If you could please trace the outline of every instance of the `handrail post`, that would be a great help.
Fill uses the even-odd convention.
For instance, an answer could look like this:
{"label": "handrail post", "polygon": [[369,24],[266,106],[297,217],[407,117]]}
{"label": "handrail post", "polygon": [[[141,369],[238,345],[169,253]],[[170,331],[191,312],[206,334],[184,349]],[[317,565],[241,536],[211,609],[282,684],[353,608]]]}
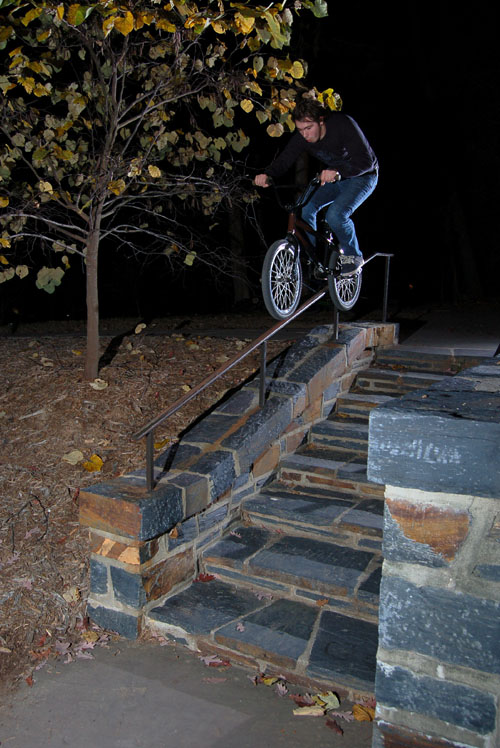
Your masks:
{"label": "handrail post", "polygon": [[388,298],[389,276],[391,255],[387,253],[386,258],[385,266],[384,289],[383,302],[382,317],[382,321],[384,324],[387,320]]}
{"label": "handrail post", "polygon": [[147,433],[146,440],[146,481],[147,489],[150,493],[154,487],[154,429]]}
{"label": "handrail post", "polygon": [[259,407],[263,407],[265,403],[265,393],[266,377],[267,355],[267,342],[268,341],[264,340],[260,348],[260,379],[259,402]]}

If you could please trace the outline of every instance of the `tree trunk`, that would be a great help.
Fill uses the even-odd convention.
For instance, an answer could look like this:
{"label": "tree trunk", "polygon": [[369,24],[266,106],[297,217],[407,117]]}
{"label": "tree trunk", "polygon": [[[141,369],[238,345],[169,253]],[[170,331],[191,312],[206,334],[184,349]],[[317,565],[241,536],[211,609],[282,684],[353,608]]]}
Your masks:
{"label": "tree trunk", "polygon": [[87,342],[84,374],[84,378],[91,381],[98,377],[99,355],[99,312],[98,289],[98,265],[99,231],[95,229],[90,235],[87,246],[86,267],[86,294],[87,316]]}

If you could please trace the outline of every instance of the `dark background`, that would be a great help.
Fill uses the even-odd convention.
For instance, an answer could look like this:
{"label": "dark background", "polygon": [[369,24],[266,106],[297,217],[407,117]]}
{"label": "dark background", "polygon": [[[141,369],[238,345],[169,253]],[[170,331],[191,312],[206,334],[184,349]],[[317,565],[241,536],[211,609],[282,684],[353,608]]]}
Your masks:
{"label": "dark background", "polygon": [[[495,9],[479,4],[459,7],[449,2],[422,3],[406,2],[387,10],[384,4],[352,2],[346,7],[330,1],[329,18],[318,20],[306,12],[296,21],[292,55],[309,61],[308,83],[322,90],[331,86],[343,97],[343,110],[357,120],[380,158],[379,187],[354,217],[362,249],[366,257],[377,251],[394,253],[391,269],[391,308],[394,312],[424,302],[452,303],[496,298],[500,266],[496,225],[499,165],[498,132],[499,128],[497,26]],[[163,259],[152,264],[141,264],[108,248],[101,253],[100,280],[101,316],[164,316],[168,314],[231,311],[236,308],[231,278],[212,275],[196,263],[175,276]],[[13,312],[25,318],[85,318],[85,289],[81,262],[73,257],[71,269],[52,297],[17,279],[2,285],[4,323]],[[259,271],[266,246],[245,221],[243,234],[250,286],[246,304],[260,309]],[[248,166],[261,170],[286,141],[268,139],[263,128],[253,134],[248,156]],[[285,222],[270,194],[265,194],[257,213],[269,243],[284,234]],[[366,308],[379,302],[383,266],[373,263],[365,271],[362,303]]]}

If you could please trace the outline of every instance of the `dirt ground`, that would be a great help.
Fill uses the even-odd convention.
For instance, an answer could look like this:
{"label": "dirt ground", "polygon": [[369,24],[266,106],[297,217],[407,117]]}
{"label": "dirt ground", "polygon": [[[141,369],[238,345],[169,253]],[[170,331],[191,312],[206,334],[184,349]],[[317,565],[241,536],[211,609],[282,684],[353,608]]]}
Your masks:
{"label": "dirt ground", "polygon": [[[181,332],[187,327],[182,319],[165,320],[134,332],[138,321],[112,320],[103,324],[102,349],[115,354],[99,374],[99,381],[90,384],[82,379],[85,340],[82,326],[74,323],[44,324],[20,327],[14,334],[7,328],[0,329],[0,364],[2,375],[0,405],[0,684],[11,689],[23,679],[30,683],[34,671],[55,657],[68,661],[89,657],[93,648],[108,641],[109,635],[93,626],[86,617],[86,601],[88,590],[88,533],[78,523],[78,493],[84,487],[144,466],[144,443],[133,441],[131,435],[244,347],[249,339],[209,335],[202,331],[215,328],[257,326],[261,332],[270,326],[270,319],[220,318],[191,322],[198,331],[196,335]],[[259,367],[258,351],[239,364],[159,428],[154,438],[159,450],[176,439],[189,424]],[[274,357],[288,342],[269,342],[268,357]]]}

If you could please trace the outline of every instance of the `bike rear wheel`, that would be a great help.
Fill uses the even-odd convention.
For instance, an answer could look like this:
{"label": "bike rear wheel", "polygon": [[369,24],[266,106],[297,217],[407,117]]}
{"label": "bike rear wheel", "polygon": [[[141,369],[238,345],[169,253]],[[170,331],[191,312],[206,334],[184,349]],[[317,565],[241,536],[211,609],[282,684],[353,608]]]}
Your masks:
{"label": "bike rear wheel", "polygon": [[362,279],[362,272],[361,268],[351,275],[343,275],[340,273],[339,252],[334,249],[330,256],[329,264],[328,283],[329,292],[334,305],[341,311],[348,311],[352,309],[358,300],[360,294]]}
{"label": "bike rear wheel", "polygon": [[286,319],[296,310],[300,301],[302,290],[302,271],[299,257],[291,243],[285,239],[272,243],[266,254],[263,265],[261,282],[264,301],[268,312],[274,318],[279,320]]}

